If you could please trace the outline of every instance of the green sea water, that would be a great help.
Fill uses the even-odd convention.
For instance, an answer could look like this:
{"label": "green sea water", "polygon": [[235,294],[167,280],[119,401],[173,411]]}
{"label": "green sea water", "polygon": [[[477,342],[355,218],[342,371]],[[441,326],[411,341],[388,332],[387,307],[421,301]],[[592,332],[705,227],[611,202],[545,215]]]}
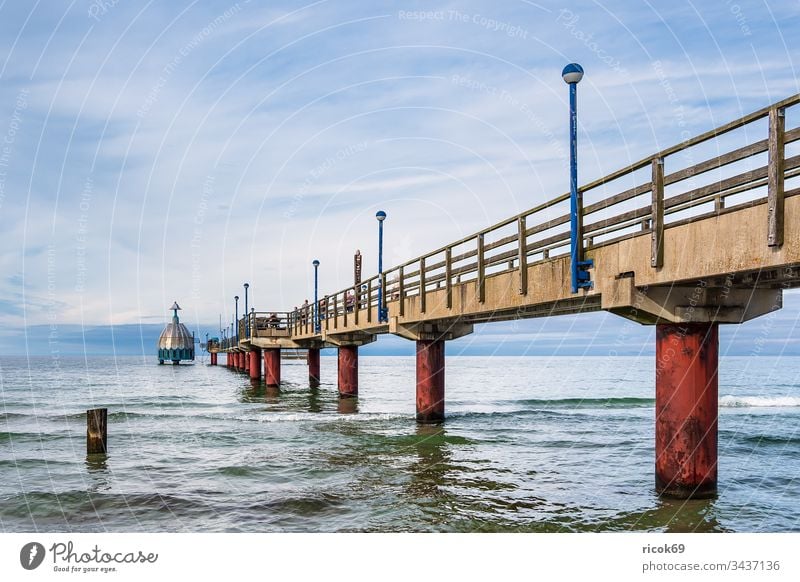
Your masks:
{"label": "green sea water", "polygon": [[[701,501],[662,500],[654,492],[654,361],[652,357],[448,357],[446,424],[420,427],[414,421],[414,359],[404,357],[361,357],[359,399],[339,400],[336,389],[336,358],[322,357],[323,384],[310,390],[304,361],[283,361],[283,384],[279,390],[252,384],[246,376],[199,360],[195,365],[159,366],[154,359],[141,357],[35,358],[0,358],[0,531],[218,532],[445,531],[473,532],[722,531],[800,531],[800,358],[721,358],[720,369],[719,496]],[[85,409],[109,408],[109,455],[89,458],[85,454]]]}

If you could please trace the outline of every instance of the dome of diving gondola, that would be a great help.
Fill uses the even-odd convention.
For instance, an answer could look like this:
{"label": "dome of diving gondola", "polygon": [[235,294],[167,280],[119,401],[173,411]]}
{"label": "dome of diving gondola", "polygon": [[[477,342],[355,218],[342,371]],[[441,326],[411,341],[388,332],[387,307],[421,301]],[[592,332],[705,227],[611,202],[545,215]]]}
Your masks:
{"label": "dome of diving gondola", "polygon": [[166,361],[171,361],[176,364],[183,360],[194,361],[194,335],[187,329],[185,325],[179,322],[179,318],[177,312],[181,309],[176,301],[170,309],[173,311],[172,321],[165,327],[160,336],[158,342],[158,355],[159,363],[162,364]]}

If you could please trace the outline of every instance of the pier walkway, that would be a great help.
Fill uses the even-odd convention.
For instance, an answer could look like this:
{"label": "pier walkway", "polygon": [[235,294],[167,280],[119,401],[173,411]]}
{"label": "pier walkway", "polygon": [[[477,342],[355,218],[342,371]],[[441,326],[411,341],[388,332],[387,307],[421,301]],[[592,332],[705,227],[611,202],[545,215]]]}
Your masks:
{"label": "pier walkway", "polygon": [[[248,371],[253,380],[261,380],[261,359],[267,384],[280,384],[280,349],[307,348],[311,386],[319,383],[319,348],[334,347],[339,350],[338,386],[342,398],[358,394],[358,347],[375,340],[378,334],[395,334],[417,343],[417,420],[424,423],[444,420],[444,342],[472,333],[473,324],[604,310],[646,325],[656,325],[656,487],[662,494],[683,497],[715,495],[717,480],[717,412],[718,324],[738,324],[781,308],[783,291],[800,285],[800,155],[789,155],[800,138],[800,127],[786,128],[787,116],[800,101],[796,95],[650,156],[581,187],[582,200],[577,232],[570,230],[570,195],[565,194],[462,239],[386,270],[353,286],[321,296],[318,305],[292,311],[254,312],[239,320],[236,336],[208,346],[215,364],[217,352],[226,352],[229,367]],[[571,292],[570,243],[575,236],[590,267],[591,288]]]}

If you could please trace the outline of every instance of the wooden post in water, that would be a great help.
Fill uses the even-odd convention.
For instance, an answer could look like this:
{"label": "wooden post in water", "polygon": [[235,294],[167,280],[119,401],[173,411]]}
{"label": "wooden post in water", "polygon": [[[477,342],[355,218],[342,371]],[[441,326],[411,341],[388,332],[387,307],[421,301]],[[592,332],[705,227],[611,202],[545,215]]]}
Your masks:
{"label": "wooden post in water", "polygon": [[100,408],[87,410],[87,454],[103,454],[107,453],[107,408]]}

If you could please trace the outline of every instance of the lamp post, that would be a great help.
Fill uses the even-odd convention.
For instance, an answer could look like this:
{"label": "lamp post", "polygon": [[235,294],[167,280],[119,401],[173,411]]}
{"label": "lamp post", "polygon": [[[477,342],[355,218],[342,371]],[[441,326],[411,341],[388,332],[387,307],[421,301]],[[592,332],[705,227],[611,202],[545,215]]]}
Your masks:
{"label": "lamp post", "polygon": [[318,269],[320,264],[319,260],[316,259],[311,262],[314,268],[314,314],[313,312],[314,320],[314,327],[315,333],[319,333],[321,329],[318,299]]}
{"label": "lamp post", "polygon": [[384,299],[382,260],[383,242],[383,223],[387,216],[384,211],[379,211],[375,214],[378,221],[379,227],[378,270],[379,278],[378,297],[379,301],[378,310],[378,318],[379,322],[388,322],[388,311],[385,306]]}
{"label": "lamp post", "polygon": [[245,334],[246,338],[249,338],[250,334],[249,324],[248,296],[249,283],[243,283],[245,294],[244,317],[246,318],[245,327]]}
{"label": "lamp post", "polygon": [[582,221],[582,194],[578,191],[577,174],[577,85],[583,77],[584,73],[583,69],[578,63],[570,63],[562,70],[562,77],[569,86],[570,96],[570,214],[571,236],[571,293],[577,293],[580,288],[592,288],[592,283],[586,268],[593,266],[593,261],[583,261]]}

